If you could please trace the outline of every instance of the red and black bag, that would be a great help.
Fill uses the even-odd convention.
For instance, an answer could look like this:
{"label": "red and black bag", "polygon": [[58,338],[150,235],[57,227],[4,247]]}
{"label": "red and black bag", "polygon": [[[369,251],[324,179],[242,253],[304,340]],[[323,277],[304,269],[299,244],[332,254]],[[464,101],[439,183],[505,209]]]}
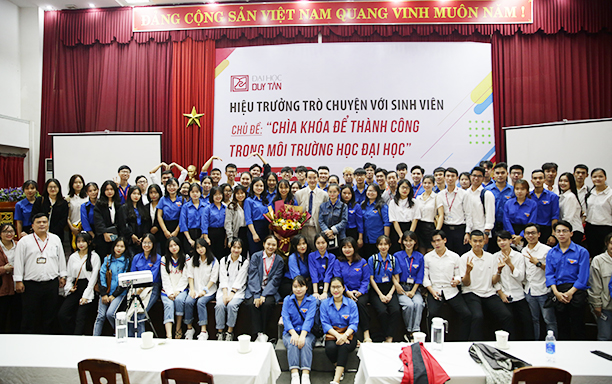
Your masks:
{"label": "red and black bag", "polygon": [[404,375],[401,384],[441,384],[451,379],[441,366],[429,352],[425,348],[422,343],[414,343],[411,345],[403,348],[399,357],[402,361],[404,366]]}

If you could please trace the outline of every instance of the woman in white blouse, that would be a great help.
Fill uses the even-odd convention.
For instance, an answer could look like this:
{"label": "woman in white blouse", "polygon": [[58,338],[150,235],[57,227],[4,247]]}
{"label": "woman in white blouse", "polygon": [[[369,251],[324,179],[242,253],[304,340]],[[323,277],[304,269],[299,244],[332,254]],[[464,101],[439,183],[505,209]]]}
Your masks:
{"label": "woman in white blouse", "polygon": [[0,283],[0,333],[4,333],[6,329],[6,323],[10,315],[10,321],[11,327],[9,333],[18,333],[21,325],[21,295],[15,293],[13,277],[16,245],[14,239],[17,231],[13,225],[9,223],[4,223],[0,225]]}
{"label": "woman in white blouse", "polygon": [[425,175],[422,181],[424,192],[416,198],[421,216],[417,226],[416,231],[419,241],[419,251],[424,255],[433,249],[431,242],[432,235],[435,230],[441,229],[444,219],[444,207],[437,207],[437,194],[433,192],[433,188],[435,185],[435,178],[431,175]]}
{"label": "woman in white blouse", "polygon": [[582,209],[579,201],[575,179],[573,173],[565,172],[560,177],[558,183],[560,194],[559,199],[560,219],[567,221],[572,225],[573,231],[572,241],[581,246],[584,233],[582,223]]}
{"label": "woman in white blouse", "polygon": [[74,174],[69,181],[69,192],[65,199],[69,204],[68,227],[71,232],[71,244],[73,250],[77,250],[76,243],[76,237],[82,229],[80,209],[83,203],[87,202],[88,198],[85,188],[84,189],[85,183],[83,177],[78,174]]}
{"label": "woman in white blouse", "polygon": [[86,232],[81,232],[76,237],[76,241],[77,251],[70,256],[67,265],[67,279],[64,288],[66,297],[58,313],[58,318],[64,334],[83,335],[86,321],[90,313],[96,309],[92,303],[95,297],[94,288],[97,283],[101,263],[100,258],[95,251],[92,250],[92,237]]}
{"label": "woman in white blouse", "polygon": [[185,303],[185,323],[188,329],[185,334],[185,339],[189,340],[194,338],[195,330],[192,325],[194,317],[194,309],[197,305],[198,320],[201,330],[198,336],[198,340],[207,340],[209,337],[207,331],[208,318],[207,307],[208,302],[215,298],[215,294],[217,290],[217,284],[219,276],[219,263],[213,255],[211,248],[204,238],[198,238],[195,243],[195,250],[194,257],[187,262],[187,275],[189,287],[189,293],[186,298]]}
{"label": "woman in white blouse", "polygon": [[[231,248],[231,253],[220,260],[219,275],[219,288],[216,294],[215,316],[217,331],[217,340],[232,341],[234,336],[233,331],[236,323],[239,307],[244,299],[249,266],[249,261],[246,257],[241,255],[243,250],[246,249],[246,243],[239,238],[234,238],[230,244]],[[227,332],[223,332],[227,325]]]}
{"label": "woman in white blouse", "polygon": [[[242,240],[243,244],[248,244],[247,227],[245,222],[244,205],[247,194],[247,188],[241,185],[237,185],[234,187],[233,198],[229,204],[225,212],[225,219],[224,226],[227,238],[227,243],[231,246],[234,239],[238,238]],[[241,256],[246,257],[247,255],[248,247],[242,247],[242,251]]]}
{"label": "woman in white blouse", "polygon": [[185,312],[187,293],[187,264],[190,260],[185,254],[181,245],[182,244],[178,237],[169,237],[167,244],[167,254],[161,258],[161,264],[160,269],[162,284],[162,292],[161,296],[164,309],[164,324],[167,338],[172,339],[172,326],[176,315],[177,320],[176,324],[175,339],[181,339],[183,335],[181,323]]}
{"label": "woman in white blouse", "polygon": [[391,245],[390,252],[394,253],[400,250],[401,239],[405,231],[410,231],[415,232],[418,222],[421,217],[421,212],[413,196],[414,195],[412,185],[406,178],[398,182],[396,193],[389,202],[389,220],[393,226],[391,233]]}
{"label": "woman in white blouse", "polygon": [[586,196],[587,212],[585,231],[587,247],[592,258],[598,255],[604,251],[604,239],[607,234],[612,232],[612,191],[606,184],[607,176],[605,170],[601,168],[597,168],[592,171],[591,176],[594,186]]}

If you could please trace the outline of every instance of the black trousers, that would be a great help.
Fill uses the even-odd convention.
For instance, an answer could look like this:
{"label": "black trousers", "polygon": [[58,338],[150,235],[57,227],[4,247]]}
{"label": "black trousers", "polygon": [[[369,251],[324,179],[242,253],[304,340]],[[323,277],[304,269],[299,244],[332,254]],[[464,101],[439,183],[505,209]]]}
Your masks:
{"label": "black trousers", "polygon": [[608,233],[612,232],[612,227],[603,225],[594,225],[587,222],[585,228],[586,241],[586,245],[590,255],[591,259],[605,251],[604,250],[604,241],[605,237]]}
{"label": "black trousers", "polygon": [[347,363],[348,359],[348,354],[356,349],[357,337],[353,335],[353,338],[349,344],[337,345],[335,340],[325,340],[325,352],[330,361],[335,364],[339,367],[345,367]]}
{"label": "black trousers", "polygon": [[79,279],[77,285],[77,290],[66,297],[58,313],[58,317],[63,333],[67,335],[84,335],[85,322],[86,322],[88,314],[95,309],[93,302],[85,305],[79,305],[79,302],[89,282],[87,279]]}
{"label": "black trousers", "polygon": [[268,323],[273,311],[274,307],[276,303],[274,296],[266,296],[264,303],[257,308],[254,304],[254,297],[245,300],[244,304],[248,309],[251,316],[250,319],[252,326],[252,331],[251,333],[253,341],[257,337],[259,333],[265,333]]}
{"label": "black trousers", "polygon": [[[400,320],[400,308],[397,294],[393,294],[392,299],[387,303],[383,303],[374,289],[370,286],[369,295],[370,303],[375,310],[382,330],[385,337],[392,337]],[[381,292],[385,295],[390,291],[393,286],[393,283],[382,283],[377,284]]]}
{"label": "black trousers", "polygon": [[525,298],[524,299],[506,304],[506,306],[510,311],[512,315],[514,323],[514,327],[517,332],[514,336],[510,333],[510,340],[526,340],[530,341],[535,340],[533,323],[529,306]]}
{"label": "black trousers", "polygon": [[[184,236],[183,239],[183,250],[185,254],[190,254],[188,255],[196,256],[194,252],[193,254],[194,249],[188,241],[186,236]],[[200,228],[192,228],[188,230],[191,239],[195,242],[197,239],[201,237],[202,233]]]}
{"label": "black trousers", "polygon": [[555,310],[557,321],[559,335],[558,340],[586,340],[586,330],[584,320],[584,315],[586,302],[578,306],[574,305],[575,301],[573,298],[571,304],[564,304],[562,311]]}
{"label": "black trousers", "polygon": [[51,334],[53,330],[53,324],[56,316],[59,286],[59,278],[42,282],[30,281],[24,281],[25,290],[22,296],[22,332],[26,334],[34,334],[38,333],[47,334]]}
{"label": "black trousers", "polygon": [[[21,294],[17,294],[12,295],[0,296],[0,334],[7,333],[11,333],[15,334],[19,333],[21,325]],[[10,324],[10,326],[7,330],[7,320]]]}
{"label": "black trousers", "polygon": [[492,231],[492,237],[490,238],[488,243],[487,252],[494,254],[500,250],[499,246],[497,244],[497,235],[502,229],[503,231],[503,222],[497,223],[499,222],[496,222]]}
{"label": "black trousers", "polygon": [[431,320],[436,317],[439,317],[444,303],[447,303],[458,316],[460,321],[459,324],[459,341],[466,341],[469,339],[472,316],[470,311],[467,306],[461,293],[459,293],[455,296],[447,301],[446,299],[438,300],[434,299],[430,293],[427,297],[428,313],[428,321],[431,325]]}
{"label": "black trousers", "polygon": [[[399,242],[398,242],[401,238],[397,232],[393,223],[391,223],[390,233],[391,245],[389,252],[393,254],[401,250],[401,246]],[[402,234],[410,229],[412,222],[398,222],[401,230]]]}
{"label": "black trousers", "polygon": [[378,253],[378,249],[375,243],[368,243],[364,242],[363,250],[359,252],[360,255],[364,255],[362,257],[367,260],[369,257]]}
{"label": "black trousers", "polygon": [[464,224],[451,226],[444,224],[442,228],[446,235],[447,239],[446,247],[456,253],[460,256],[462,255],[470,250],[469,244],[464,244],[463,241],[464,241],[466,225]]}
{"label": "black trousers", "polygon": [[369,314],[367,308],[367,304],[369,300],[369,295],[367,292],[365,295],[361,295],[357,300],[357,304],[359,315],[359,325],[363,331],[370,330],[370,319]]}
{"label": "black trousers", "polygon": [[547,244],[547,242],[549,238],[552,234],[552,226],[548,226],[540,225],[540,236],[539,241],[540,243]]}
{"label": "black trousers", "polygon": [[514,334],[514,327],[512,315],[508,308],[504,304],[498,295],[494,295],[484,298],[470,292],[470,293],[463,294],[465,302],[471,313],[472,317],[470,335],[470,341],[480,341],[484,340],[484,334],[483,330],[484,324],[484,320],[483,307],[486,307],[491,314],[495,317],[502,329],[510,333],[510,335]]}

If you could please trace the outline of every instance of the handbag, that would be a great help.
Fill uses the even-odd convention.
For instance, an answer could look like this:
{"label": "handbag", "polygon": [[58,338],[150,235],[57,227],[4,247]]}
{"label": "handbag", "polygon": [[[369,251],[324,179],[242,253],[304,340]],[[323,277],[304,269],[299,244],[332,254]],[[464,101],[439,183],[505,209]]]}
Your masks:
{"label": "handbag", "polygon": [[[347,331],[348,327],[349,326],[342,327],[342,328],[335,326],[333,326],[333,329],[337,331],[339,333],[344,333]],[[334,341],[338,339],[334,336],[328,333],[325,336],[325,340],[328,341],[326,340]],[[351,341],[352,341],[354,334],[353,332],[352,334],[348,336],[348,340]]]}
{"label": "handbag", "polygon": [[[321,324],[315,321],[311,329],[311,332],[317,339],[323,336],[324,332]],[[299,306],[294,296],[294,302],[302,319],[302,321],[305,321],[305,318],[303,314],[299,309]]]}
{"label": "handbag", "polygon": [[110,293],[110,289],[112,280],[112,273],[110,269],[110,257],[107,261],[107,266],[106,264],[107,270],[105,275],[106,281],[106,290],[103,289],[99,280],[96,285],[94,290],[98,293],[102,295],[107,295]]}

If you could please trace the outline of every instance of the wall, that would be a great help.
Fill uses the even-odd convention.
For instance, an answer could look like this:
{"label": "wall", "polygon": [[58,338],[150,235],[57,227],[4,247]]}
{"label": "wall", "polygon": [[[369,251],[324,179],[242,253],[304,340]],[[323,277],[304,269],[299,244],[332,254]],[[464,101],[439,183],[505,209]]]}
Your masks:
{"label": "wall", "polygon": [[16,118],[19,118],[21,113],[21,99],[15,95],[20,95],[21,80],[20,69],[19,42],[19,8],[15,5],[7,0],[0,0],[0,36],[3,36],[0,40],[0,115],[4,115]]}

